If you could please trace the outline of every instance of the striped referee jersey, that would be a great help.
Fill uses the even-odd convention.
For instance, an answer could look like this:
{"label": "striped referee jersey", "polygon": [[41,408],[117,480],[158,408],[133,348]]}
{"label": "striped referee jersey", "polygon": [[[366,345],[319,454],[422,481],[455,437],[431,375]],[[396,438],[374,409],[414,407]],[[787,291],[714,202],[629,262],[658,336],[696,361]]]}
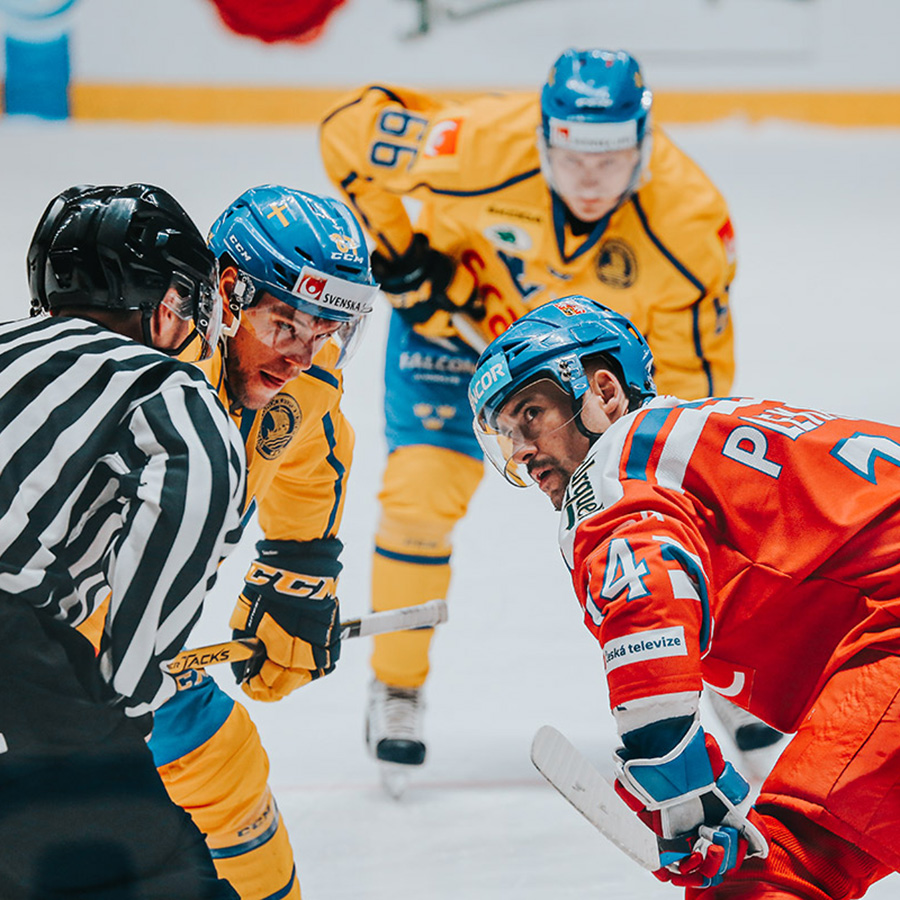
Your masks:
{"label": "striped referee jersey", "polygon": [[200,614],[204,596],[214,582],[219,562],[239,541],[245,488],[245,457],[241,438],[200,370],[87,320],[66,317],[23,320],[0,325],[0,594],[20,598],[51,617],[76,627],[109,595],[110,605],[100,649],[100,669],[128,714],[137,717],[160,706],[174,691],[174,682],[164,674],[165,663],[177,654]]}

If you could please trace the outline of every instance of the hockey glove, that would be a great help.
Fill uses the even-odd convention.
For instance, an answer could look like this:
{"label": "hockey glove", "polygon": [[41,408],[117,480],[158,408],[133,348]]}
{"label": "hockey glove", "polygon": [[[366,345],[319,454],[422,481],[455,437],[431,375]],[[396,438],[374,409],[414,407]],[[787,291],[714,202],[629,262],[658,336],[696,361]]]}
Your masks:
{"label": "hockey glove", "polygon": [[484,317],[484,306],[473,277],[464,269],[460,270],[449,256],[431,248],[425,234],[415,233],[408,249],[400,256],[392,259],[376,250],[371,255],[372,274],[398,312],[409,325],[422,324],[439,311],[462,313],[477,321]]}
{"label": "hockey glove", "polygon": [[339,605],[336,595],[336,584],[341,565],[337,558],[343,545],[336,537],[305,542],[285,541],[260,541],[257,546],[259,558],[251,567],[230,622],[235,638],[255,636],[264,644],[265,653],[232,666],[238,682],[251,698],[263,701],[276,701],[302,686],[332,671],[340,655]]}
{"label": "hockey glove", "polygon": [[[748,784],[730,763],[725,762],[715,738],[703,731],[696,715],[657,722],[623,736],[624,747],[618,750],[616,791],[657,835],[662,867],[653,874],[660,879],[677,885],[704,888],[719,884],[726,873],[739,867],[746,856],[766,857],[768,849],[765,827],[758,815],[750,808]],[[671,748],[673,736],[683,735],[674,747],[662,755],[656,755],[659,743]]]}

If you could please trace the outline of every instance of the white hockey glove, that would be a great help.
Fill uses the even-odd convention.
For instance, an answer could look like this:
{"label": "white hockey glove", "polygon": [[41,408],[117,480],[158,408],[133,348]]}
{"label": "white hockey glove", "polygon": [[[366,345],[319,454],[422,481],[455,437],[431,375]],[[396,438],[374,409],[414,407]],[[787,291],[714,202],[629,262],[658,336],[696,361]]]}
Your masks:
{"label": "white hockey glove", "polygon": [[[725,762],[715,738],[705,733],[696,715],[660,721],[622,736],[625,747],[618,749],[616,791],[657,835],[662,867],[654,873],[660,880],[683,886],[706,888],[720,883],[725,874],[739,867],[746,856],[766,857],[768,848],[765,825],[749,803],[749,785],[730,763]],[[660,756],[641,756],[655,745],[669,746],[678,734],[683,734],[672,749]]]}

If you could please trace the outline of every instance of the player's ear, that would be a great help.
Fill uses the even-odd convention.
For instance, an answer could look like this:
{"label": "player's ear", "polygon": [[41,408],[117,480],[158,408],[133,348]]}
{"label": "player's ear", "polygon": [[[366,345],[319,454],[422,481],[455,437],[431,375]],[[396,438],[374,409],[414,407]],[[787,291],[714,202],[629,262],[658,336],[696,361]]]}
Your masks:
{"label": "player's ear", "polygon": [[[611,424],[627,412],[628,404],[628,399],[623,387],[615,375],[606,369],[598,368],[589,375],[589,387],[592,401],[591,406]],[[582,417],[586,427],[599,433],[606,429],[598,426],[596,429],[587,421],[586,410]]]}
{"label": "player's ear", "polygon": [[226,304],[230,299],[234,289],[234,286],[237,280],[237,269],[233,266],[227,266],[221,272],[219,278],[219,288],[224,300]]}
{"label": "player's ear", "polygon": [[219,289],[223,302],[223,335],[232,338],[237,331],[240,323],[239,313],[232,309],[230,303],[238,277],[238,270],[233,266],[226,266],[219,274]]}
{"label": "player's ear", "polygon": [[594,371],[590,377],[590,388],[592,392],[600,397],[604,404],[612,403],[620,399],[626,399],[625,393],[618,379],[608,370],[599,368]]}

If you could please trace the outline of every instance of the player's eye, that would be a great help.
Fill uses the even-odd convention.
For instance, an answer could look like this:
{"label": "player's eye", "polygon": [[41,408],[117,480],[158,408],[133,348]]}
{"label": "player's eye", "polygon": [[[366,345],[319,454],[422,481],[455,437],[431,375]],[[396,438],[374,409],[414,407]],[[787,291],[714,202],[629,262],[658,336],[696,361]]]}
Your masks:
{"label": "player's eye", "polygon": [[293,323],[281,320],[276,322],[276,328],[279,332],[280,336],[293,339],[297,336],[297,331]]}

